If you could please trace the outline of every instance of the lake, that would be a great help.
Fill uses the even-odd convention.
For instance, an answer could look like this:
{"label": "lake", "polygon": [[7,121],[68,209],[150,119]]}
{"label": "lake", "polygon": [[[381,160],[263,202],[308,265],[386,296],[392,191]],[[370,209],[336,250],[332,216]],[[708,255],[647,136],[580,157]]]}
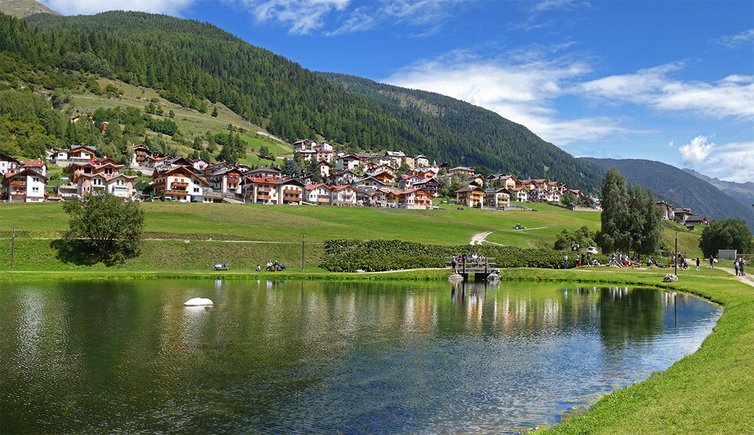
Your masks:
{"label": "lake", "polygon": [[[149,281],[2,283],[0,311],[0,423],[3,432],[328,432],[505,432],[558,423],[563,413],[582,408],[607,393],[662,370],[699,347],[721,314],[721,308],[689,295],[646,289],[531,283],[505,283],[495,287],[481,285],[455,286],[445,282],[316,282],[157,280]],[[211,297],[214,308],[183,308],[182,303],[192,297]]]}

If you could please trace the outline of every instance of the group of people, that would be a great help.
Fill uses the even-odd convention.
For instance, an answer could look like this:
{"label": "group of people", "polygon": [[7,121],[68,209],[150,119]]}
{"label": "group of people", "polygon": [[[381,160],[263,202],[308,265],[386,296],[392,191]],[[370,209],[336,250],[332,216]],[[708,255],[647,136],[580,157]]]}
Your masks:
{"label": "group of people", "polygon": [[[268,261],[266,264],[266,271],[285,271],[286,269],[286,265],[277,261]],[[257,272],[261,271],[261,266],[257,264],[256,269]]]}
{"label": "group of people", "polygon": [[484,256],[479,255],[475,252],[470,255],[470,256],[465,253],[451,256],[451,268],[455,273],[458,265],[473,265],[486,264],[487,258]]}
{"label": "group of people", "polygon": [[745,276],[745,272],[744,269],[745,265],[745,261],[742,257],[738,256],[734,261],[735,276]]}

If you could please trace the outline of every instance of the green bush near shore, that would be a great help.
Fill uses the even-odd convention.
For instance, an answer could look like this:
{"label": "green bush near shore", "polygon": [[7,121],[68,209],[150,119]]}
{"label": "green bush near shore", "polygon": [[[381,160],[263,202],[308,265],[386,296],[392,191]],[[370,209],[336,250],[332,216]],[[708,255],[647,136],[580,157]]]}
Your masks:
{"label": "green bush near shore", "polygon": [[[441,245],[432,245],[396,240],[376,240],[368,241],[346,240],[329,240],[324,243],[324,258],[320,266],[330,272],[354,272],[360,269],[368,272],[420,268],[440,268],[445,267],[451,256],[465,253],[469,255],[473,252],[491,259],[497,267],[507,268],[518,267],[563,268],[564,255],[568,255],[568,268],[575,267],[577,260],[576,254],[568,251],[556,251],[548,249],[522,248],[509,246],[483,245],[472,246],[466,245],[447,246]],[[596,256],[601,263],[607,262],[606,256]]]}

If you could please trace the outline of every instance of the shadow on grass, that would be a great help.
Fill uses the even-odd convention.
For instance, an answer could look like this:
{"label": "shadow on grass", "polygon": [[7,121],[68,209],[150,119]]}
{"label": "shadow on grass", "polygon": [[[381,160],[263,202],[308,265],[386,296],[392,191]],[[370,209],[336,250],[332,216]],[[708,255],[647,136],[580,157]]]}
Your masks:
{"label": "shadow on grass", "polygon": [[138,250],[128,254],[114,252],[112,255],[103,255],[89,242],[85,240],[73,240],[59,239],[51,242],[50,246],[56,251],[56,258],[62,262],[82,266],[92,266],[101,263],[108,267],[123,263],[127,259],[138,255]]}

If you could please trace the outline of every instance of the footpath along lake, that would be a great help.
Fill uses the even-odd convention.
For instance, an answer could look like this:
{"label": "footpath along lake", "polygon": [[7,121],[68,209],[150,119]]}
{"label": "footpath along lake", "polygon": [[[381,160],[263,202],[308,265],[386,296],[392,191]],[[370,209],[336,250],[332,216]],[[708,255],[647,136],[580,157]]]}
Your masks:
{"label": "footpath along lake", "polygon": [[[0,423],[2,432],[274,432],[383,432],[512,431],[557,423],[563,413],[665,368],[698,348],[721,314],[721,308],[695,297],[656,290],[531,283],[503,283],[497,287],[471,286],[455,288],[447,282],[414,283],[306,282],[159,280],[151,281],[2,283],[0,310]],[[214,308],[183,308],[182,303],[193,296],[213,299]]]}

